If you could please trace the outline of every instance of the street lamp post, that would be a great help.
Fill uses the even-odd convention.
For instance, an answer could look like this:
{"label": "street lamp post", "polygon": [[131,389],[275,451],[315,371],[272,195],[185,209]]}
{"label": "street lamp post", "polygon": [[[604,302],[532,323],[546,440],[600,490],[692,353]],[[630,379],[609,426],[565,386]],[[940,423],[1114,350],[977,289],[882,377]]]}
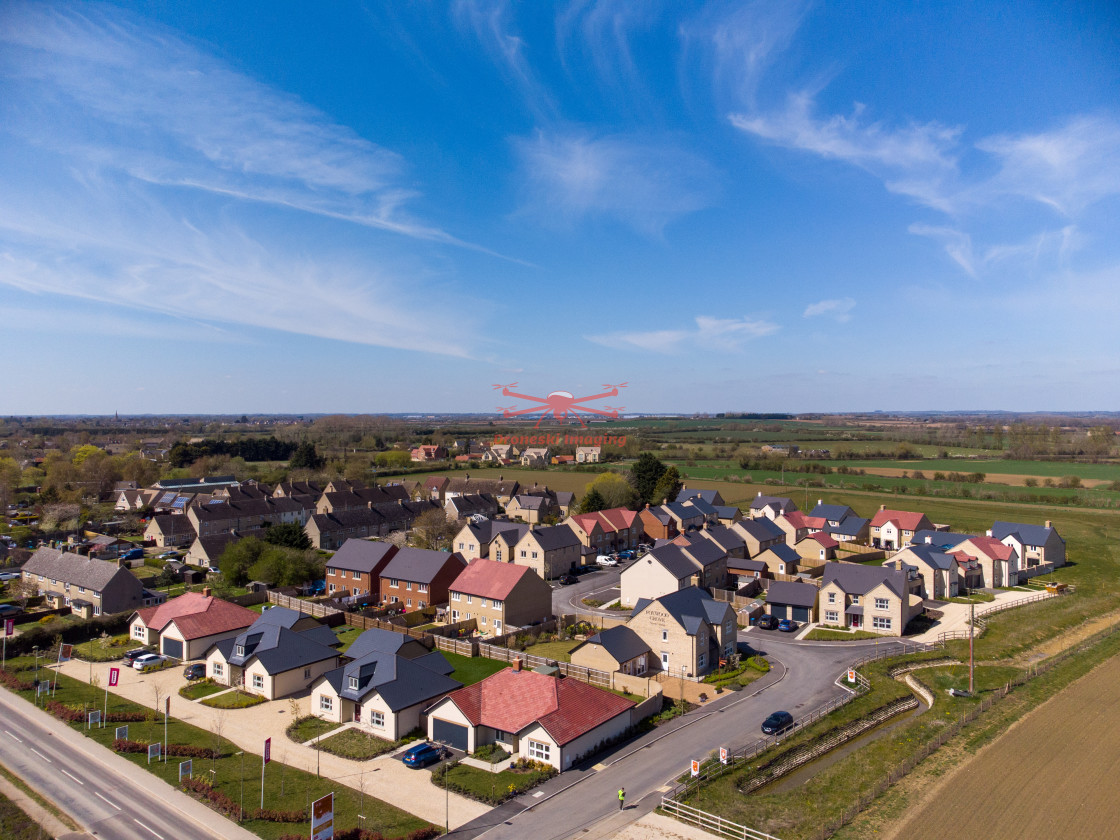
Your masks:
{"label": "street lamp post", "polygon": [[241,755],[241,782],[240,805],[239,817],[238,821],[239,823],[243,821],[244,798],[244,751],[239,751],[236,755]]}

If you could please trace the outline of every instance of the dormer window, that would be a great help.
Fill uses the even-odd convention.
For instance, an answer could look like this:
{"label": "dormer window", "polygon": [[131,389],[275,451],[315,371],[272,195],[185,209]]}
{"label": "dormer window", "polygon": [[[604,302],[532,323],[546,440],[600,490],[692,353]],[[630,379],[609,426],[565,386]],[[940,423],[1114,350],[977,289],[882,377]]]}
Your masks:
{"label": "dormer window", "polygon": [[357,690],[359,686],[359,681],[358,677],[353,677],[353,676],[349,678],[349,688],[352,690]]}
{"label": "dormer window", "polygon": [[236,645],[236,655],[240,657],[245,655],[245,649],[244,645]]}

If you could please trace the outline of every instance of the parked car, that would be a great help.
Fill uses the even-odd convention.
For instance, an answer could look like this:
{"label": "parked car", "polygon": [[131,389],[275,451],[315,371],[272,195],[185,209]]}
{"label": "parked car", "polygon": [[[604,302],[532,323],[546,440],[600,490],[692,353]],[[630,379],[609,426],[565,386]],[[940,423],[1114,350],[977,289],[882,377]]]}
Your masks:
{"label": "parked car", "polygon": [[639,553],[646,553],[652,550],[652,546],[648,544],[642,543],[638,543],[637,549]]}
{"label": "parked car", "polygon": [[598,555],[596,559],[596,564],[601,566],[612,567],[619,565],[617,559],[608,555]]}
{"label": "parked car", "polygon": [[618,560],[632,560],[637,556],[634,550],[624,550],[618,553]]}
{"label": "parked car", "polygon": [[151,653],[146,653],[136,658],[132,663],[133,667],[137,670],[143,670],[148,667],[160,664],[165,659],[162,655]]}
{"label": "parked car", "polygon": [[149,648],[139,647],[127,651],[122,658],[125,663],[131,667],[139,657],[154,653]]}
{"label": "parked car", "polygon": [[143,548],[133,548],[120,555],[120,559],[128,560],[139,559],[144,559],[144,552]]}
{"label": "parked car", "polygon": [[787,730],[793,726],[794,722],[792,715],[786,711],[776,711],[769,716],[763,723],[760,730],[765,734],[770,735],[776,735]]}
{"label": "parked car", "polygon": [[779,620],[772,616],[767,614],[759,617],[755,626],[764,630],[775,630],[779,625]]}
{"label": "parked car", "polygon": [[23,610],[16,606],[9,604],[0,604],[0,619],[12,618],[22,614]]}
{"label": "parked car", "polygon": [[797,621],[789,619],[781,619],[778,624],[778,630],[782,632],[794,632],[799,629],[799,625]]}
{"label": "parked car", "polygon": [[579,579],[574,575],[570,574],[561,575],[558,579],[558,582],[562,585],[571,585],[576,583]]}
{"label": "parked car", "polygon": [[407,750],[402,757],[402,761],[407,767],[420,768],[439,761],[444,757],[445,751],[443,747],[424,742]]}
{"label": "parked car", "polygon": [[21,577],[21,573],[17,571],[13,572],[6,572],[0,573],[0,581],[5,581],[16,580]]}
{"label": "parked car", "polygon": [[163,560],[171,560],[176,559],[180,556],[179,552],[174,550],[170,550],[163,553],[158,556],[158,559]]}
{"label": "parked car", "polygon": [[205,663],[194,663],[186,666],[183,676],[189,681],[199,680],[205,678],[206,674],[206,668]]}

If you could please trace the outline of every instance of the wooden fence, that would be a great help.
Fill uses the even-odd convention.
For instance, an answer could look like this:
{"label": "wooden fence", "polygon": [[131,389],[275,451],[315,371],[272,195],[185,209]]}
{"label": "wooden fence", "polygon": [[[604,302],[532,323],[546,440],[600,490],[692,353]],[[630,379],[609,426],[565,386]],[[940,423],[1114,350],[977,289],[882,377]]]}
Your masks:
{"label": "wooden fence", "polygon": [[441,651],[455,653],[455,654],[472,658],[478,655],[478,643],[470,639],[461,639],[436,636],[435,641],[436,649]]}
{"label": "wooden fence", "polygon": [[273,604],[291,609],[320,618],[327,617],[332,615],[343,614],[341,610],[321,604],[315,603],[281,594],[271,589],[268,593],[268,601]]}
{"label": "wooden fence", "polygon": [[610,689],[612,685],[612,673],[558,661],[495,645],[480,643],[477,650],[481,657],[511,663],[518,658],[526,668],[535,668],[543,666],[555,666],[561,674],[598,687]]}
{"label": "wooden fence", "polygon": [[748,827],[682,803],[664,795],[661,802],[661,809],[667,814],[683,822],[695,825],[706,831],[737,840],[780,840],[772,835],[757,831]]}

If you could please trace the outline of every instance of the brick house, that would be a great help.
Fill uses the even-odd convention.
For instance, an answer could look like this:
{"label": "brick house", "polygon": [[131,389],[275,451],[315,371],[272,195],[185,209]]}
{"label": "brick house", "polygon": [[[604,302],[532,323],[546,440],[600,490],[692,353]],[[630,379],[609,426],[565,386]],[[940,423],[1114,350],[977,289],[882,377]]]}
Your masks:
{"label": "brick house", "polygon": [[462,570],[466,564],[458,554],[406,547],[398,550],[382,570],[380,577],[381,600],[390,604],[398,605],[409,611],[448,602],[448,588]]}
{"label": "brick house", "polygon": [[341,547],[326,563],[325,580],[328,594],[348,590],[351,595],[359,596],[372,594],[380,601],[380,576],[382,571],[397,552],[397,547],[389,543],[350,538]]}
{"label": "brick house", "polygon": [[871,520],[869,534],[871,544],[877,548],[898,550],[910,545],[917,531],[926,530],[934,530],[934,525],[924,513],[888,509],[883,504]]}

